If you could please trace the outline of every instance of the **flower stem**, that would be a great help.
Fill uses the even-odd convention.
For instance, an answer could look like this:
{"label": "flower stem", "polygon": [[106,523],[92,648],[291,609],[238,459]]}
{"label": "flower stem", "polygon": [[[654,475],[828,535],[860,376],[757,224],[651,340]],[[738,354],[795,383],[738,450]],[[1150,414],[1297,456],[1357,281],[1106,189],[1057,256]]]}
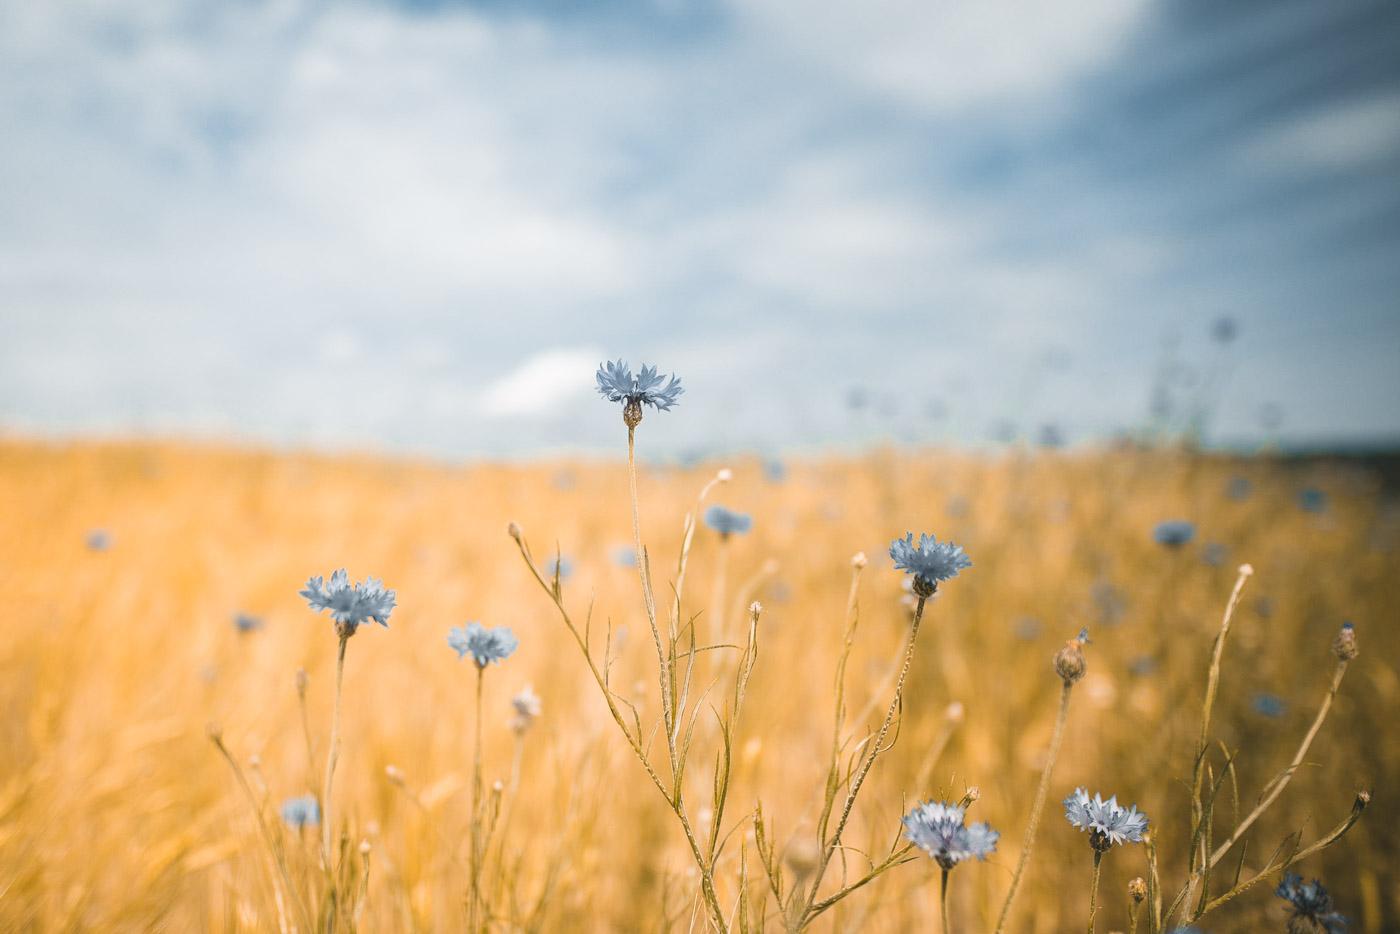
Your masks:
{"label": "flower stem", "polygon": [[333,708],[333,717],[322,803],[322,812],[321,816],[323,857],[326,871],[333,878],[333,864],[331,846],[331,794],[332,782],[339,751],[339,726],[341,714],[343,670],[349,633],[342,633],[340,637],[336,668]]}
{"label": "flower stem", "polygon": [[485,666],[477,665],[477,673],[474,754],[472,789],[471,854],[469,927],[473,932],[484,930],[480,885],[482,855],[481,842],[482,809],[481,805],[482,783],[482,705],[484,674]]}
{"label": "flower stem", "polygon": [[1103,853],[1095,848],[1094,859],[1094,864],[1091,884],[1088,929],[1088,934],[1093,934],[1094,930],[1097,907],[1096,900],[1100,877],[1100,866]]}
{"label": "flower stem", "polygon": [[942,928],[943,934],[950,934],[949,911],[947,895],[947,891],[949,875],[949,870],[945,868],[942,871],[940,890],[940,908]]}
{"label": "flower stem", "polygon": [[1004,932],[1012,905],[1029,860],[1041,817],[1054,765],[1058,755],[1063,737],[1072,686],[1067,680],[1063,686],[1061,700],[1054,730],[1045,765],[1037,792],[1016,870],[996,927],[996,934]]}
{"label": "flower stem", "polygon": [[663,648],[656,617],[654,598],[650,583],[640,532],[638,489],[635,461],[635,428],[628,426],[628,465],[636,558],[647,616],[654,639],[654,645],[661,666],[660,685],[664,724],[669,738],[672,729],[671,682],[667,654]]}

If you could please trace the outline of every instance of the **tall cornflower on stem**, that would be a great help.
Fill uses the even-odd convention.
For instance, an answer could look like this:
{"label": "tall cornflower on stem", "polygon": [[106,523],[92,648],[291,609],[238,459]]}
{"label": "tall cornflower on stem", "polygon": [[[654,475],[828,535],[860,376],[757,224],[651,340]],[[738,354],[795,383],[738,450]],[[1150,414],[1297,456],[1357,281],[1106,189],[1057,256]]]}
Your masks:
{"label": "tall cornflower on stem", "polygon": [[470,622],[464,627],[452,627],[447,638],[448,645],[457,652],[459,660],[470,656],[476,667],[474,755],[473,759],[470,882],[468,901],[468,926],[474,932],[486,930],[488,918],[481,882],[483,858],[488,846],[488,823],[483,806],[482,709],[484,674],[488,665],[502,661],[518,649],[519,641],[507,627],[487,628],[476,622]]}
{"label": "tall cornflower on stem", "polygon": [[1061,696],[1055,725],[1044,768],[1034,801],[1017,866],[997,923],[996,934],[1001,934],[1005,930],[1012,906],[1029,861],[1040,822],[1053,770],[1063,738],[1072,688],[1086,673],[1088,665],[1081,648],[1089,642],[1087,627],[1082,629],[1078,637],[1067,642],[1054,657],[1054,671],[1062,680]]}
{"label": "tall cornflower on stem", "polygon": [[1063,801],[1066,819],[1074,826],[1089,833],[1089,841],[1094,853],[1094,864],[1090,895],[1088,934],[1093,934],[1097,909],[1097,894],[1102,856],[1115,844],[1121,845],[1128,842],[1142,842],[1149,818],[1137,811],[1135,805],[1125,808],[1117,804],[1115,795],[1105,802],[1098,793],[1090,800],[1085,788],[1080,787]]}
{"label": "tall cornflower on stem", "polygon": [[919,804],[901,820],[906,828],[905,837],[935,860],[942,870],[940,886],[940,911],[943,934],[951,934],[947,890],[950,871],[960,862],[975,856],[980,861],[994,851],[1000,834],[983,821],[965,826],[965,805],[946,802],[930,803]]}
{"label": "tall cornflower on stem", "polygon": [[918,632],[927,600],[934,595],[939,584],[959,575],[959,571],[973,565],[962,549],[950,542],[938,542],[935,536],[922,534],[916,546],[911,531],[904,538],[892,540],[889,553],[896,569],[912,575],[914,593],[918,600],[892,700],[879,730],[871,743],[863,747],[834,830],[827,835],[828,812],[823,815],[821,830],[824,836],[821,858],[804,895],[794,893],[800,900],[801,909],[792,914],[795,929],[802,930],[850,887],[833,897],[818,901],[819,888],[853,812],[855,801],[876,759],[887,749],[885,743],[897,711],[901,709],[904,685],[911,666]]}
{"label": "tall cornflower on stem", "polygon": [[331,839],[331,793],[333,777],[339,751],[339,732],[344,664],[348,640],[357,633],[360,625],[372,620],[387,628],[388,617],[396,604],[396,592],[384,589],[382,581],[369,576],[360,584],[351,585],[346,570],[342,568],[332,574],[328,582],[319,576],[312,577],[299,593],[313,610],[329,611],[339,640],[335,680],[332,727],[321,805],[322,855],[325,871],[333,878]]}

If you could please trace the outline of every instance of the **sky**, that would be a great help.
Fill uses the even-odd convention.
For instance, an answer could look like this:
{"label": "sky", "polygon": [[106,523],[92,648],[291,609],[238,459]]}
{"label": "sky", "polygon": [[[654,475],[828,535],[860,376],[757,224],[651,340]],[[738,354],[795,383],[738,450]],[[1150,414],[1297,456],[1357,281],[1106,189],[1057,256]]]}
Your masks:
{"label": "sky", "polygon": [[163,436],[468,457],[616,449],[626,429],[591,387],[600,360],[620,357],[679,374],[687,392],[673,411],[648,415],[640,430],[652,452],[784,451],[879,442],[981,444],[1008,439],[1094,442],[1124,431],[1199,429],[1212,444],[1397,445],[1400,430],[1400,6],[1382,2],[1067,0],[681,1],[176,2],[169,0],[0,0],[0,432],[13,436]]}

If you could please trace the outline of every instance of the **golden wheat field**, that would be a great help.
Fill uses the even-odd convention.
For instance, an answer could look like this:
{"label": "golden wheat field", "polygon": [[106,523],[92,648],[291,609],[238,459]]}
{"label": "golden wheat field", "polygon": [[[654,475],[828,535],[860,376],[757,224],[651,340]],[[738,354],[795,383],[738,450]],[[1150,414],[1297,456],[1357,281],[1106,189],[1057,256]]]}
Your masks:
{"label": "golden wheat field", "polygon": [[[324,885],[317,828],[294,831],[277,815],[285,798],[319,793],[329,740],[337,642],[330,619],[297,595],[309,577],[345,568],[355,581],[373,574],[398,593],[388,628],[368,624],[348,643],[330,824],[353,906],[338,925],[369,932],[466,930],[475,721],[481,711],[483,795],[496,807],[488,877],[491,931],[708,931],[687,838],[615,724],[579,648],[505,529],[514,520],[542,567],[563,554],[562,604],[581,626],[591,604],[594,652],[611,645],[610,686],[637,706],[644,734],[658,715],[657,665],[635,565],[625,446],[615,460],[459,465],[366,456],[336,457],[157,443],[52,444],[13,439],[0,443],[0,588],[6,596],[0,654],[0,931],[300,931],[295,898],[314,906]],[[754,529],[727,542],[701,524],[690,547],[681,612],[705,643],[741,639],[757,600],[756,658],[733,742],[732,776],[713,872],[719,903],[749,930],[782,930],[753,831],[758,802],[775,860],[791,876],[819,820],[835,721],[835,685],[857,552],[869,556],[856,584],[854,638],[847,668],[843,760],[880,726],[912,616],[888,544],[910,530],[961,544],[975,563],[928,602],[889,748],[871,768],[822,891],[855,881],[889,850],[915,801],[976,797],[967,814],[1001,831],[997,852],[952,871],[947,900],[954,931],[991,932],[1015,868],[1062,695],[1051,657],[1087,625],[1087,675],[1075,685],[1041,827],[1007,930],[1038,934],[1085,929],[1094,853],[1059,804],[1077,785],[1136,804],[1148,817],[1167,900],[1187,881],[1194,757],[1213,645],[1241,563],[1253,565],[1223,649],[1207,782],[1217,779],[1215,843],[1299,749],[1339,664],[1330,647],[1344,620],[1354,622],[1360,648],[1300,769],[1216,874],[1255,874],[1293,831],[1306,848],[1348,817],[1359,789],[1375,789],[1369,808],[1342,839],[1293,868],[1324,880],[1355,932],[1400,929],[1395,789],[1400,767],[1397,607],[1400,603],[1400,515],[1385,477],[1362,464],[1127,449],[986,455],[910,449],[787,460],[782,475],[751,457],[685,467],[639,462],[640,519],[659,603],[669,603],[687,515],[720,467],[734,471],[705,501],[753,514]],[[939,928],[940,868],[919,852],[821,914],[810,930],[931,931]],[[1206,932],[1285,931],[1277,871],[1194,924]],[[1129,930],[1128,880],[1147,874],[1146,846],[1129,843],[1104,854],[1096,930]],[[721,730],[709,712],[697,720],[684,790],[691,824],[707,835]],[[446,645],[449,626],[509,625],[520,648],[480,674]],[[722,709],[737,649],[700,653],[695,682],[719,679],[703,703]],[[529,683],[543,706],[529,730],[513,731],[511,698]],[[1195,540],[1174,549],[1153,541],[1154,525],[1176,517],[1196,524]],[[308,672],[304,728],[295,674]],[[212,720],[238,772],[205,732]]]}

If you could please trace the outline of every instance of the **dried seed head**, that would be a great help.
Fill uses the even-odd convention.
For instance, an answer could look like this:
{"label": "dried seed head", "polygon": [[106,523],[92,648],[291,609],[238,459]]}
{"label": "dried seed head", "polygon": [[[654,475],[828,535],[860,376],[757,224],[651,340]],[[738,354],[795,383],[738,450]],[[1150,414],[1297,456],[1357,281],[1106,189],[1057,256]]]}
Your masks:
{"label": "dried seed head", "polygon": [[304,698],[309,685],[309,676],[304,668],[298,666],[294,678],[294,683],[298,696]]}
{"label": "dried seed head", "polygon": [[367,857],[371,851],[371,845],[368,840],[362,840],[359,846],[359,851],[361,855]]}
{"label": "dried seed head", "polygon": [[1083,678],[1087,670],[1087,664],[1081,647],[1089,641],[1087,628],[1082,631],[1078,637],[1067,642],[1054,658],[1054,667],[1056,674],[1062,678],[1066,685],[1073,685]]}
{"label": "dried seed head", "polygon": [[1238,569],[1239,574],[1246,577],[1250,576],[1254,573],[1254,569],[1251,564],[1246,563],[1241,565]]}
{"label": "dried seed head", "polygon": [[1355,658],[1359,653],[1353,624],[1349,622],[1344,622],[1338,635],[1332,645],[1333,652],[1341,661],[1349,661]]}
{"label": "dried seed head", "polygon": [[717,474],[717,480],[722,483],[726,483],[731,481],[733,477],[733,471],[729,468],[721,468]]}
{"label": "dried seed head", "polygon": [[964,798],[968,803],[973,803],[981,799],[980,787],[975,785],[967,788]]}
{"label": "dried seed head", "polygon": [[504,790],[504,785],[502,781],[496,780],[493,784],[492,789],[494,793],[501,794]]}
{"label": "dried seed head", "polygon": [[862,569],[867,565],[867,558],[864,552],[858,552],[852,557],[851,562],[853,568]]}
{"label": "dried seed head", "polygon": [[960,723],[964,719],[965,709],[961,702],[954,701],[945,708],[944,714],[947,721],[952,724]]}
{"label": "dried seed head", "polygon": [[384,768],[386,776],[390,782],[398,786],[403,787],[405,780],[405,776],[402,770],[393,765],[389,765]]}
{"label": "dried seed head", "polygon": [[749,610],[752,617],[756,620],[762,612],[761,602],[755,601],[750,604]]}
{"label": "dried seed head", "polygon": [[518,522],[512,520],[507,523],[506,530],[508,535],[517,542],[520,542],[523,535],[523,530]]}
{"label": "dried seed head", "polygon": [[1127,891],[1130,898],[1135,904],[1139,904],[1147,898],[1147,887],[1145,881],[1140,877],[1136,877],[1129,882]]}
{"label": "dried seed head", "polygon": [[821,856],[821,848],[815,838],[805,833],[793,838],[784,852],[784,861],[799,884],[810,876],[819,864]]}
{"label": "dried seed head", "polygon": [[1368,806],[1372,798],[1372,790],[1368,788],[1358,788],[1355,798],[1354,809],[1361,810]]}

